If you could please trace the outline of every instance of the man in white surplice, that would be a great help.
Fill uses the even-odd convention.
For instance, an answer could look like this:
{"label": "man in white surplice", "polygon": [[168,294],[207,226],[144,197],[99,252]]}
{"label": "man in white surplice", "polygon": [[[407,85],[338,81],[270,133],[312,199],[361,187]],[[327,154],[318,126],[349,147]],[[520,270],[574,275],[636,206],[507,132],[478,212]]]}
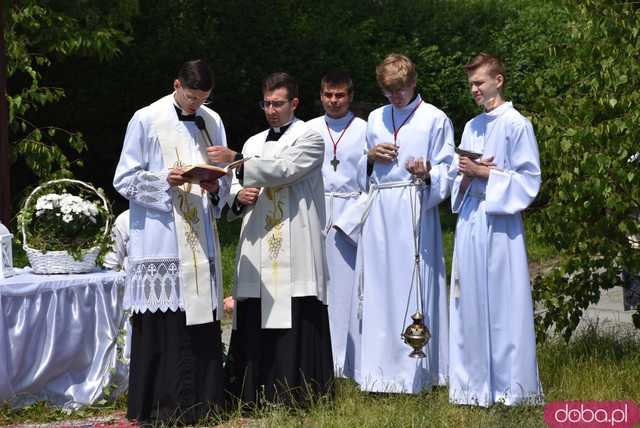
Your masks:
{"label": "man in white surplice", "polygon": [[297,82],[290,76],[282,72],[270,74],[263,83],[261,105],[270,128],[248,139],[240,153],[217,147],[217,160],[228,163],[238,157],[245,157],[245,163],[237,170],[229,201],[231,219],[242,217],[242,225],[237,255],[234,324],[225,371],[228,392],[244,404],[259,405],[264,401],[300,405],[332,390],[333,373],[326,290],[327,271],[323,230],[325,225],[324,189],[321,169],[324,156],[324,143],[320,135],[293,115],[299,103]]}
{"label": "man in white surplice", "polygon": [[362,182],[366,174],[361,161],[364,155],[366,121],[357,117],[349,110],[353,97],[353,83],[349,74],[341,70],[332,70],[322,78],[320,88],[320,100],[325,111],[325,115],[310,120],[308,125],[322,135],[325,143],[325,152],[322,170],[325,190],[325,204],[327,216],[326,227],[326,249],[329,272],[328,291],[328,304],[333,358],[337,377],[343,373],[353,289],[355,282],[354,274],[356,254],[356,247],[353,242],[333,228],[333,221],[341,216],[345,209],[356,202],[364,187]]}
{"label": "man in white surplice", "polygon": [[[207,64],[200,59],[183,63],[174,82],[174,92],[137,111],[129,122],[120,159],[115,173],[114,186],[119,193],[129,200],[130,212],[127,283],[124,304],[132,313],[132,347],[128,410],[127,417],[143,422],[173,417],[184,410],[184,422],[194,423],[213,405],[223,405],[223,383],[219,320],[222,315],[222,273],[220,262],[220,251],[215,218],[219,216],[228,196],[231,179],[226,176],[217,180],[188,183],[181,175],[183,165],[207,163],[207,146],[226,146],[225,130],[218,114],[203,105],[210,95],[214,78]],[[209,135],[197,127],[198,116]]]}
{"label": "man in white surplice", "polygon": [[[359,283],[353,305],[347,355],[354,360],[346,362],[346,368],[353,367],[355,379],[363,390],[376,392],[417,393],[430,389],[432,384],[446,384],[448,335],[447,296],[444,260],[438,205],[449,195],[448,171],[454,151],[452,123],[442,111],[424,101],[416,91],[417,74],[413,63],[404,55],[390,53],[376,69],[377,80],[390,104],[375,110],[369,116],[367,132],[367,172],[370,176],[370,188],[361,226],[353,223],[353,213],[345,213],[335,226],[359,242],[356,271]],[[426,358],[419,359],[409,358],[411,348],[402,341],[400,334],[411,321],[409,315],[421,310],[432,337],[425,350]],[[416,294],[418,282],[412,273],[416,264],[416,246],[419,257],[418,270],[422,284],[422,301],[417,309]],[[360,227],[362,234],[352,233]]]}
{"label": "man in white surplice", "polygon": [[493,55],[481,53],[465,66],[472,96],[485,111],[466,123],[459,148],[482,155],[476,162],[463,154],[456,157],[451,169],[452,187],[452,210],[458,214],[452,272],[450,310],[450,402],[486,406],[498,402],[508,405],[542,403],[542,392],[537,369],[532,300],[521,212],[529,206],[539,191],[541,178],[538,148],[531,123],[503,98],[505,71],[501,61]]}

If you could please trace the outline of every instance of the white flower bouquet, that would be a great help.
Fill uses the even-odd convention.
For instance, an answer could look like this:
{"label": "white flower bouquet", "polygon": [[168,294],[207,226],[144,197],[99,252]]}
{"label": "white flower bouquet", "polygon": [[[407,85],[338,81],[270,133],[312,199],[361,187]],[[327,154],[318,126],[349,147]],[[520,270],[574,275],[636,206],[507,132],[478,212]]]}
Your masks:
{"label": "white flower bouquet", "polygon": [[95,269],[97,260],[108,251],[110,244],[109,228],[112,218],[109,204],[102,191],[95,188],[91,185],[77,180],[61,179],[47,182],[35,189],[27,198],[19,214],[19,224],[21,225],[23,246],[35,273],[74,273],[87,272]]}

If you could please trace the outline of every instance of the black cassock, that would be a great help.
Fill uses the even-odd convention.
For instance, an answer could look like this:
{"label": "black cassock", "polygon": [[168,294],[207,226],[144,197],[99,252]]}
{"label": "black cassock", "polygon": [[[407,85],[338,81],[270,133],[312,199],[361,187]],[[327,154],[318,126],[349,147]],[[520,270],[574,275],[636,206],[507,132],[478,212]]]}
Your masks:
{"label": "black cassock", "polygon": [[127,418],[143,423],[178,425],[186,424],[193,425],[201,418],[218,415],[224,404],[223,367],[220,322],[216,321],[211,323],[187,326],[184,311],[150,312],[132,314],[131,320],[132,336]]}
{"label": "black cassock", "polygon": [[267,402],[303,407],[323,397],[332,398],[334,389],[333,363],[327,306],[313,296],[292,298],[292,327],[288,329],[261,329],[261,310],[260,299],[252,298],[236,302],[237,320],[237,328],[232,333],[230,347],[225,369],[225,382],[231,406],[237,406],[239,400],[243,408],[255,408]]}

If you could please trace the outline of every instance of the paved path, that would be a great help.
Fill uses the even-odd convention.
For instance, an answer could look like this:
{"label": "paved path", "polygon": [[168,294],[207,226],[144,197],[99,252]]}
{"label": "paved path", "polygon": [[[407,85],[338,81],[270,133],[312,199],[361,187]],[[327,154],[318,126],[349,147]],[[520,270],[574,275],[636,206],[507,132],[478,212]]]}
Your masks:
{"label": "paved path", "polygon": [[598,327],[603,329],[612,328],[618,328],[634,330],[632,319],[633,310],[625,311],[623,305],[623,287],[615,287],[608,290],[602,290],[600,299],[597,304],[590,305],[584,313],[578,328],[579,330],[590,324],[597,323]]}

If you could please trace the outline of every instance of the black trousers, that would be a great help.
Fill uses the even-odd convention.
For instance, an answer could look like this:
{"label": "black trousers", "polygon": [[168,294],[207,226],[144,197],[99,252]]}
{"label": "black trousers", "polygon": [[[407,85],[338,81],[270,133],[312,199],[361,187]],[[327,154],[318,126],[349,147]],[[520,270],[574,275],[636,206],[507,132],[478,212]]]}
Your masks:
{"label": "black trousers", "polygon": [[132,334],[132,343],[129,378],[127,418],[136,420],[142,423],[166,423],[170,425],[193,424],[203,417],[219,412],[224,404],[223,370],[220,323],[216,322],[199,325],[187,326],[184,311],[153,312],[135,313],[131,318]]}
{"label": "black trousers", "polygon": [[266,402],[273,402],[296,406],[305,406],[324,396],[332,397],[334,388],[333,363],[327,306],[313,296],[292,298],[292,329],[262,329],[260,299],[248,299],[237,302],[237,328],[232,333],[228,356],[225,368],[226,386],[232,406],[240,404],[245,409],[250,409]]}

